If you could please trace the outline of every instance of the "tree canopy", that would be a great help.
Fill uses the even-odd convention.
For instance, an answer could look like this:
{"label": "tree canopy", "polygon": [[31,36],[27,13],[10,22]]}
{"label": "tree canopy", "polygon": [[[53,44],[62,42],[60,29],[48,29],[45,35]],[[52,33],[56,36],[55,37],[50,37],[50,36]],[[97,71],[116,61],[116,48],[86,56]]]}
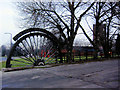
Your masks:
{"label": "tree canopy", "polygon": [[[98,45],[97,47],[95,41],[94,43],[90,36],[87,32],[88,30],[85,29],[85,26],[83,26],[82,21],[83,20],[88,17],[88,18],[91,18],[95,21],[91,23],[97,24],[96,25],[96,31],[98,29],[100,25],[106,23],[107,27],[108,27],[107,31],[107,35],[106,40],[108,41],[109,36],[110,38],[110,32],[109,30],[112,24],[119,24],[113,21],[119,19],[119,17],[118,15],[120,14],[119,10],[119,6],[118,2],[87,2],[77,1],[75,2],[74,0],[70,1],[69,0],[62,2],[46,2],[34,1],[34,0],[31,2],[18,2],[17,5],[22,17],[23,22],[24,20],[23,27],[30,28],[43,28],[51,32],[58,38],[64,42],[64,46],[65,45],[68,52],[68,60],[72,61],[71,55],[72,56],[73,43],[77,34],[77,33],[80,29],[86,37],[95,48],[97,51],[98,47]],[[93,30],[89,25],[89,23],[92,21],[89,21],[90,19],[87,22],[88,27],[90,27],[90,32],[93,32]],[[96,37],[96,42],[100,42],[101,41],[97,41],[98,32],[95,33]]]}

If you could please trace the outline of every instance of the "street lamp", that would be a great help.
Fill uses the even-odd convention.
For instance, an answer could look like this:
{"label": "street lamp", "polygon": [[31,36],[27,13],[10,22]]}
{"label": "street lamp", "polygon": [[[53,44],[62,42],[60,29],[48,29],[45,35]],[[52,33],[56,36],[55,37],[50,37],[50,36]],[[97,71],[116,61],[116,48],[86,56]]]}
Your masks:
{"label": "street lamp", "polygon": [[11,36],[10,43],[10,48],[12,48],[12,34],[10,33],[3,33],[5,34],[9,34]]}

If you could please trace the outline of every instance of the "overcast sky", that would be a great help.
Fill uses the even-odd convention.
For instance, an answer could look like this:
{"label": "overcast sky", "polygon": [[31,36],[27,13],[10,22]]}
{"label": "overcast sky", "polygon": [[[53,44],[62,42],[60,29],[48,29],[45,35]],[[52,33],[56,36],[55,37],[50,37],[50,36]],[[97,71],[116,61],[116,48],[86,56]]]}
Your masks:
{"label": "overcast sky", "polygon": [[20,30],[17,25],[18,14],[17,13],[15,7],[11,1],[12,0],[0,0],[0,46],[3,45],[9,45],[10,43],[10,34],[4,34],[7,33],[11,33],[12,35],[13,36],[19,32]]}
{"label": "overcast sky", "polygon": [[[12,34],[12,38],[13,37],[18,33],[23,30],[21,29],[20,29],[18,25],[20,25],[18,23],[19,19],[19,15],[17,10],[14,4],[13,5],[13,1],[16,1],[14,0],[0,0],[0,46],[3,45],[7,45],[9,47],[10,46],[10,42],[11,38],[10,39],[10,34],[4,34],[7,33],[11,33]],[[85,37],[83,38],[83,34],[82,36],[83,40]],[[77,38],[80,38],[78,35]]]}

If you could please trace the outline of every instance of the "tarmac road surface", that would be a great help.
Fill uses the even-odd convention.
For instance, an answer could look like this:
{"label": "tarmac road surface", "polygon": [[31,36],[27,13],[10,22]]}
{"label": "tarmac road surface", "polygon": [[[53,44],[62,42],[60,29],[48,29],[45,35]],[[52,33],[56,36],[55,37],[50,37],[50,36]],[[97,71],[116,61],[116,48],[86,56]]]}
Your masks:
{"label": "tarmac road surface", "polygon": [[[2,72],[2,88],[118,88],[120,84],[119,82],[120,76],[118,72],[118,59],[114,59],[116,60],[109,60],[93,62],[86,63],[80,64],[74,64],[64,65],[48,68],[27,69],[26,70],[7,72]],[[119,89],[114,89],[117,90]]]}

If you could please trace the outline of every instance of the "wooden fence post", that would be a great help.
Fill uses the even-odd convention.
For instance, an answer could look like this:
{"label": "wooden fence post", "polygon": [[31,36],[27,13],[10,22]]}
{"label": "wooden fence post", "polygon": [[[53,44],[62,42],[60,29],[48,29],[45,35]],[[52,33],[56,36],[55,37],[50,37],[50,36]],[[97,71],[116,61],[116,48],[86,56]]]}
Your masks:
{"label": "wooden fence post", "polygon": [[72,58],[73,56],[72,62],[74,62],[74,57],[75,55],[73,51],[72,53]]}
{"label": "wooden fence post", "polygon": [[86,60],[88,60],[88,51],[86,49],[85,52]]}
{"label": "wooden fence post", "polygon": [[81,52],[79,50],[79,61],[81,61]]}

